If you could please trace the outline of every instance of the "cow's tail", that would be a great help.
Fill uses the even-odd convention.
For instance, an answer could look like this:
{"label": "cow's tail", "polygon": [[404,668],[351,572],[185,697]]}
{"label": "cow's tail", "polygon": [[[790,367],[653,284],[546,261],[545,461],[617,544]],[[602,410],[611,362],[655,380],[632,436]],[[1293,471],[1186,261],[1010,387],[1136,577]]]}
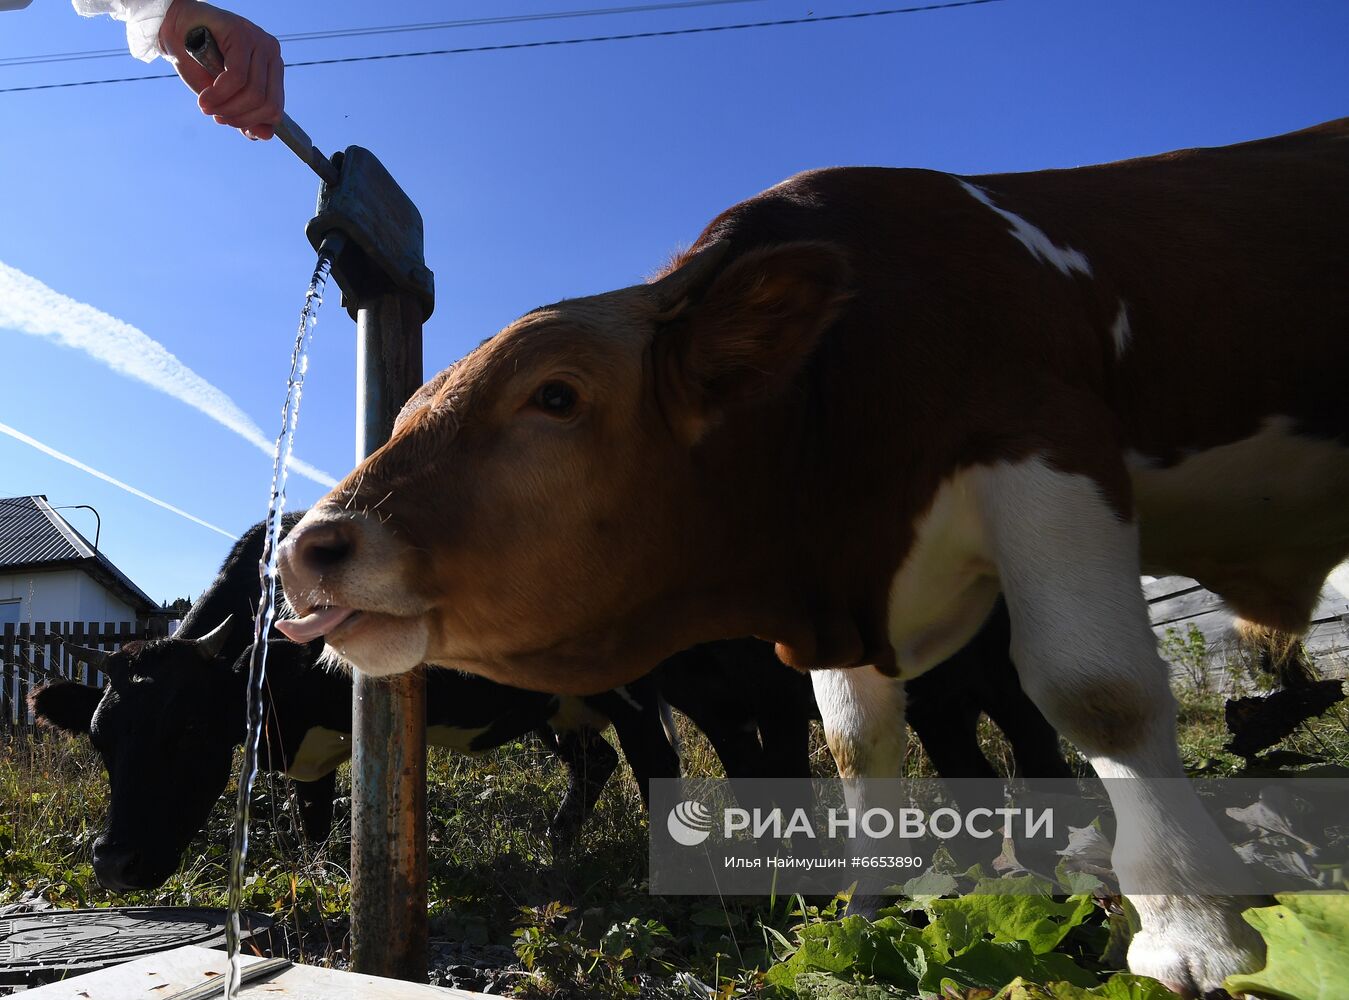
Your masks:
{"label": "cow's tail", "polygon": [[678,757],[682,760],[683,756],[681,741],[672,709],[668,702],[662,698],[657,701],[661,723],[667,739]]}

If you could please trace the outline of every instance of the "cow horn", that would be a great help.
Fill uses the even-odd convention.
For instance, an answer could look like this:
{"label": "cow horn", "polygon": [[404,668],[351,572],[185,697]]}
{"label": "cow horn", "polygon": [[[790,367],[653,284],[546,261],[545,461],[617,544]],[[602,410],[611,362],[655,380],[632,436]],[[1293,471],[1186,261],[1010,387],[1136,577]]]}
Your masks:
{"label": "cow horn", "polygon": [[210,632],[194,640],[198,653],[206,660],[212,660],[219,654],[224,645],[229,633],[229,628],[233,615],[228,615],[217,627]]}
{"label": "cow horn", "polygon": [[68,642],[63,644],[63,649],[69,653],[76,662],[84,663],[96,669],[102,669],[111,654],[105,651]]}
{"label": "cow horn", "polygon": [[654,298],[659,313],[676,313],[691,297],[712,280],[730,250],[729,242],[723,240],[712,243],[689,256],[679,267],[650,285],[648,291]]}

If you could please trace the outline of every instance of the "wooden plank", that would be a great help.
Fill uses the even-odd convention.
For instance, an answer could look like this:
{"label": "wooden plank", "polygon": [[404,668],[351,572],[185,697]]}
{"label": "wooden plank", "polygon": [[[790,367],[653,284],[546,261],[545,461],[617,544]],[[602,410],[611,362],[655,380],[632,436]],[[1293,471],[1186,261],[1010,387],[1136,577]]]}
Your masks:
{"label": "wooden plank", "polygon": [[1233,625],[1234,619],[1230,612],[1221,607],[1179,621],[1154,626],[1154,632],[1161,641],[1165,636],[1168,625],[1176,630],[1183,639],[1192,624],[1203,634],[1210,651],[1225,644],[1235,642],[1236,634]]}
{"label": "wooden plank", "polygon": [[[86,634],[85,622],[74,622],[70,631],[67,636],[67,641],[75,645],[84,646],[89,645]],[[71,673],[72,679],[85,684],[90,684],[89,674],[90,670],[87,664],[77,662],[71,657]]]}
{"label": "wooden plank", "polygon": [[1322,593],[1319,601],[1312,615],[1313,622],[1328,620],[1349,614],[1349,600],[1332,588],[1327,587]]}
{"label": "wooden plank", "polygon": [[[210,978],[223,978],[228,960],[224,952],[193,946],[187,946],[93,973],[30,990],[22,994],[24,1000],[161,1000]],[[356,997],[362,1000],[482,1000],[489,995],[331,970],[297,964],[266,981],[245,986],[240,994],[241,1000],[330,1000],[335,997]],[[245,967],[263,960],[247,955],[242,959]]]}
{"label": "wooden plank", "polygon": [[13,623],[6,623],[0,636],[0,723],[5,723],[12,726],[17,724],[17,703],[15,699],[17,670],[15,656],[15,649],[17,637],[17,629]]}
{"label": "wooden plank", "polygon": [[52,620],[48,625],[48,635],[46,647],[46,662],[47,676],[43,680],[66,676],[62,668],[65,659],[63,655],[64,633],[61,622]]}
{"label": "wooden plank", "polygon": [[27,683],[22,693],[21,717],[24,725],[31,725],[35,722],[30,713],[28,706],[28,699],[33,690],[47,678],[48,648],[51,639],[48,634],[47,623],[37,622],[34,626],[32,644],[29,648],[30,659],[27,674]]}
{"label": "wooden plank", "polygon": [[1142,584],[1144,596],[1150,602],[1193,590],[1199,589],[1199,584],[1192,579],[1179,576],[1166,576]]}
{"label": "wooden plank", "polygon": [[[1159,640],[1164,639],[1168,624],[1184,636],[1192,623],[1201,631],[1214,655],[1226,655],[1238,640],[1233,625],[1235,618],[1217,596],[1199,586],[1195,581],[1182,577],[1165,577],[1143,584],[1144,595],[1148,598],[1151,622]],[[1349,658],[1349,599],[1329,584],[1323,591],[1311,618],[1311,623],[1304,641],[1309,652],[1329,666]]]}
{"label": "wooden plank", "polygon": [[1304,643],[1309,653],[1318,661],[1318,665],[1323,668],[1336,660],[1344,661],[1349,650],[1349,625],[1338,617],[1330,620],[1314,624],[1304,639]]}
{"label": "wooden plank", "polygon": [[1160,600],[1150,606],[1149,611],[1152,624],[1156,626],[1177,622],[1216,610],[1223,609],[1224,605],[1217,596],[1205,590],[1198,588]]}
{"label": "wooden plank", "polygon": [[[83,644],[93,648],[99,648],[100,642],[99,635],[98,622],[87,622],[86,640]],[[91,668],[85,668],[93,673],[92,684],[97,687],[102,688],[106,682],[106,678],[102,671]]]}

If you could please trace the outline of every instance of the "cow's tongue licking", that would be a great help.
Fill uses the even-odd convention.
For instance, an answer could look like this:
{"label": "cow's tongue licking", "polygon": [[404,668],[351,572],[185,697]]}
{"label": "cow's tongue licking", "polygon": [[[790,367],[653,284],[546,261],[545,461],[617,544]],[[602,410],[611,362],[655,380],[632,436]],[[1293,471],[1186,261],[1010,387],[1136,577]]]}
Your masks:
{"label": "cow's tongue licking", "polygon": [[285,636],[293,641],[302,643],[311,641],[330,632],[356,613],[354,609],[338,607],[321,607],[298,619],[276,621],[276,628]]}

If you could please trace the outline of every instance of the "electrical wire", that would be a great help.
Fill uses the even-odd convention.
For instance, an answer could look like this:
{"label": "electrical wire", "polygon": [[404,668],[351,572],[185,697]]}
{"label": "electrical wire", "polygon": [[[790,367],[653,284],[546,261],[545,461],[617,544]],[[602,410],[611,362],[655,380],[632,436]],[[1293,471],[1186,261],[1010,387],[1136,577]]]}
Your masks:
{"label": "electrical wire", "polygon": [[[947,2],[907,7],[832,15],[825,15],[732,24],[564,39],[557,39],[489,45],[298,61],[286,63],[287,70],[302,67],[345,64],[436,56],[525,50],[590,44],[753,30],[776,27],[828,23],[953,9],[998,3],[1004,0],[951,0]],[[72,88],[161,79],[178,78],[172,73],[1,88],[0,94]]]}
{"label": "electrical wire", "polygon": [[[482,26],[576,19],[624,14],[653,12],[765,2],[765,0],[680,0],[682,1],[543,13],[506,15],[433,22],[426,22],[292,33],[275,36],[282,42],[311,41]],[[38,65],[125,56],[125,47],[36,55],[0,57],[0,67]]]}

